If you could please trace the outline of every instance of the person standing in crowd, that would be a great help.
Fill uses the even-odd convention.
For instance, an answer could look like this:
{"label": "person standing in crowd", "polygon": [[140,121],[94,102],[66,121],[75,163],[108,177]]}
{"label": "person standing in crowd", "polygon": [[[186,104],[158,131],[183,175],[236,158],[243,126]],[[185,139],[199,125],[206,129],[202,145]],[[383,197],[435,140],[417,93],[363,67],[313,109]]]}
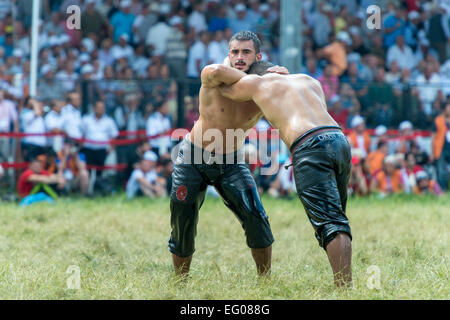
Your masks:
{"label": "person standing in crowd", "polygon": [[75,139],[80,139],[82,135],[80,127],[81,123],[81,113],[80,109],[81,105],[81,98],[80,93],[76,92],[77,91],[72,91],[67,94],[66,100],[67,104],[62,108],[61,113],[64,118],[64,127],[63,125],[64,130],[69,137]]}
{"label": "person standing in crowd", "polygon": [[154,104],[155,111],[151,114],[147,120],[146,125],[146,133],[149,138],[152,149],[158,156],[163,154],[169,151],[171,146],[170,136],[163,135],[173,128],[172,127],[171,119],[168,115],[169,111],[168,101],[163,97]]}
{"label": "person standing in crowd", "polygon": [[200,75],[202,70],[205,66],[209,64],[209,60],[207,48],[210,40],[210,34],[206,31],[202,31],[199,35],[197,40],[191,47],[188,54],[187,75],[192,81],[189,87],[189,96],[197,96],[199,92],[201,84],[200,83]]}
{"label": "person standing in crowd", "polygon": [[439,184],[443,191],[447,191],[449,187],[449,179],[448,168],[447,168],[450,164],[450,100],[447,100],[442,112],[439,116],[434,119],[434,122],[432,138],[432,159],[435,161],[437,174],[437,179]]}
{"label": "person standing in crowd", "polygon": [[[5,93],[4,89],[0,86],[0,133],[5,133],[18,132],[19,130],[18,113],[14,102],[10,100],[4,98]],[[0,137],[0,161],[8,161],[11,155],[11,139],[8,137]]]}
{"label": "person standing in crowd", "polygon": [[[116,125],[112,119],[109,116],[105,115],[105,103],[99,100],[94,103],[94,113],[87,115],[82,118],[81,127],[83,138],[87,140],[83,143],[83,147],[82,151],[85,155],[87,164],[100,167],[104,166],[107,155],[111,150],[110,140],[118,136],[118,130]],[[99,176],[101,172],[99,169],[96,174]]]}
{"label": "person standing in crowd", "polygon": [[25,107],[22,111],[21,116],[21,129],[26,134],[32,134],[29,136],[25,136],[22,140],[21,144],[23,157],[25,161],[29,161],[41,154],[47,153],[47,139],[45,135],[46,131],[44,117],[43,104],[32,98],[27,98],[25,101]]}
{"label": "person standing in crowd", "polygon": [[175,78],[181,78],[185,77],[186,71],[186,65],[187,51],[185,38],[184,31],[183,20],[180,16],[175,16],[170,19],[169,23],[171,26],[171,30],[167,40],[167,53],[165,57],[165,61],[169,68],[170,75]]}
{"label": "person standing in crowd", "polygon": [[52,100],[50,105],[51,109],[45,116],[44,119],[46,129],[46,133],[61,134],[58,136],[48,137],[47,141],[48,147],[53,149],[53,151],[58,152],[62,149],[63,141],[64,137],[61,135],[65,134],[64,128],[64,118],[61,112],[64,105],[63,101],[59,100]]}
{"label": "person standing in crowd", "polygon": [[120,0],[120,11],[116,12],[111,18],[110,23],[113,29],[114,41],[118,43],[119,37],[123,34],[127,34],[130,40],[133,34],[133,25],[135,17],[130,11],[131,4],[131,0]]}

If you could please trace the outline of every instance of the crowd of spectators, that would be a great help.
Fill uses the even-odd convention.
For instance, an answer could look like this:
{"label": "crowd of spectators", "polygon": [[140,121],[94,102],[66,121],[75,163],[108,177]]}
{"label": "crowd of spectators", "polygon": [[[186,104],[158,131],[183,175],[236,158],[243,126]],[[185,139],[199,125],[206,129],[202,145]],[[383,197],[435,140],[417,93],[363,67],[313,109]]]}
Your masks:
{"label": "crowd of spectators", "polygon": [[[29,162],[30,170],[36,174],[58,174],[65,182],[48,179],[59,190],[70,190],[77,187],[82,194],[89,194],[96,189],[112,192],[119,186],[125,188],[130,198],[138,192],[151,196],[161,196],[170,191],[170,138],[157,136],[180,124],[189,129],[198,117],[199,74],[206,64],[222,62],[228,51],[228,41],[235,32],[249,30],[256,32],[262,41],[262,57],[280,65],[280,0],[41,0],[39,27],[38,92],[34,100],[29,97],[31,10],[28,0],[2,0],[0,7],[0,133],[24,132],[31,135],[20,139],[20,149],[13,138],[0,137],[0,162]],[[425,181],[431,185],[430,190],[447,190],[450,141],[450,118],[448,109],[450,97],[450,0],[379,0],[335,0],[325,1],[303,0],[301,13],[303,42],[301,71],[319,80],[325,93],[330,113],[343,129],[351,131],[349,137],[354,153],[351,189],[354,194],[365,194],[378,189],[383,195],[398,190],[420,193],[424,192]],[[275,195],[288,193],[292,188],[292,173],[283,169],[276,176],[260,178],[264,189]],[[407,123],[408,130],[422,129],[434,131],[432,139],[383,137],[378,134],[385,129],[401,129]],[[115,187],[103,180],[109,172],[98,169],[107,163],[127,165],[116,174]],[[369,29],[367,8],[374,3],[380,7],[380,25]],[[66,9],[73,4],[81,9],[81,29],[69,28],[67,22],[74,12]],[[109,144],[110,139],[135,139],[131,144]],[[144,141],[137,139],[139,130],[157,138]],[[281,148],[279,163],[289,162],[286,148]],[[371,137],[364,128],[378,128],[377,135]],[[414,170],[415,183],[408,172],[420,165],[422,170]],[[393,172],[401,172],[402,179],[393,178]],[[88,140],[80,146],[76,141],[82,138]],[[119,136],[120,131],[135,132]],[[0,175],[6,176],[6,171],[2,169]]]}

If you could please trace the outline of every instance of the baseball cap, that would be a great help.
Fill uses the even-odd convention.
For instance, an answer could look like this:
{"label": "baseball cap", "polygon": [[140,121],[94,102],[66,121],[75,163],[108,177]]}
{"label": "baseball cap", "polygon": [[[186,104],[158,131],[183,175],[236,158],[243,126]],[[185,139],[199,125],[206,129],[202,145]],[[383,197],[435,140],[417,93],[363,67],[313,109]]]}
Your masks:
{"label": "baseball cap", "polygon": [[383,125],[378,125],[375,129],[375,134],[376,136],[380,136],[386,133],[387,132],[387,128]]}
{"label": "baseball cap", "polygon": [[404,121],[402,121],[399,126],[399,130],[401,130],[412,129],[413,127],[412,123],[410,121],[406,120]]}
{"label": "baseball cap", "polygon": [[246,6],[240,3],[236,5],[234,9],[235,9],[236,12],[242,12],[247,10]]}
{"label": "baseball cap", "polygon": [[158,161],[158,157],[155,152],[151,151],[146,151],[144,154],[143,158],[144,160],[157,162]]}
{"label": "baseball cap", "polygon": [[120,3],[120,7],[123,8],[130,7],[131,5],[131,0],[122,0]]}
{"label": "baseball cap", "polygon": [[179,24],[182,24],[183,21],[181,17],[177,16],[173,16],[169,21],[169,24],[172,26]]}
{"label": "baseball cap", "polygon": [[351,122],[351,127],[354,128],[362,124],[363,122],[364,124],[364,118],[358,115],[354,116]]}

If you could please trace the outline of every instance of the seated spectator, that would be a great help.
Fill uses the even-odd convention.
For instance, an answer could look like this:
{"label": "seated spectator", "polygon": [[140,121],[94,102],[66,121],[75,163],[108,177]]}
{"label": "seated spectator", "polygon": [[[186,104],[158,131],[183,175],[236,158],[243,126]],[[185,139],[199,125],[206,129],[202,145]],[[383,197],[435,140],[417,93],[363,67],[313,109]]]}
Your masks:
{"label": "seated spectator", "polygon": [[330,64],[331,70],[332,75],[339,77],[344,73],[347,68],[347,60],[346,47],[351,45],[351,39],[348,33],[344,31],[342,31],[337,34],[337,40],[326,46],[317,52],[318,59],[323,58],[327,60]]}
{"label": "seated spectator", "polygon": [[372,176],[376,175],[379,171],[381,171],[383,166],[383,162],[385,158],[388,154],[388,145],[387,141],[381,140],[378,141],[377,149],[369,154],[366,159],[366,163],[368,167],[369,171],[369,172]]}
{"label": "seated spectator", "polygon": [[414,54],[412,50],[409,46],[405,44],[404,37],[403,35],[398,35],[396,39],[396,44],[390,47],[387,52],[386,63],[389,67],[393,61],[397,62],[400,69],[413,69],[415,66],[415,59]]}
{"label": "seated spectator", "polygon": [[127,183],[126,188],[127,198],[130,199],[138,195],[144,195],[150,197],[159,197],[167,195],[166,190],[165,180],[160,178],[157,173],[155,169],[158,158],[156,154],[151,151],[147,151],[144,155],[144,159],[140,162],[139,167],[134,170],[129,179]]}
{"label": "seated spectator", "polygon": [[321,83],[326,99],[328,100],[338,93],[339,85],[339,78],[335,75],[333,73],[333,68],[331,64],[327,64],[324,69],[324,73],[317,80]]}
{"label": "seated spectator", "polygon": [[63,173],[63,175],[66,181],[66,191],[71,192],[75,190],[80,190],[82,195],[87,195],[89,186],[89,174],[86,165],[86,158],[84,154],[80,152],[74,141],[70,139],[66,139],[64,143],[63,148],[58,152],[57,157],[57,164],[60,169]]}
{"label": "seated spectator", "polygon": [[417,185],[414,189],[414,193],[418,195],[429,194],[438,195],[438,196],[442,194],[443,193],[438,183],[430,178],[428,174],[424,171],[419,171],[416,175],[416,181]]}
{"label": "seated spectator", "polygon": [[364,196],[369,194],[370,192],[369,186],[370,182],[369,178],[364,169],[363,163],[363,159],[356,155],[352,155],[352,163],[349,182],[348,187],[349,191],[349,195],[353,195]]}
{"label": "seated spectator", "polygon": [[432,158],[435,162],[437,174],[437,179],[443,191],[447,191],[449,184],[449,176],[447,168],[450,163],[450,100],[448,100],[440,115],[434,119],[434,122],[432,138]]}
{"label": "seated spectator", "polygon": [[403,182],[402,175],[400,170],[396,168],[396,159],[394,155],[389,155],[384,159],[383,168],[372,178],[370,187],[371,191],[378,192],[381,196],[385,196],[402,192],[404,191],[404,187]]}
{"label": "seated spectator", "polygon": [[167,194],[169,195],[171,194],[172,184],[172,180],[173,164],[169,154],[165,154],[168,156],[161,156],[159,160],[158,169],[158,175],[164,182],[165,180]]}
{"label": "seated spectator", "polygon": [[408,176],[409,185],[410,185],[413,191],[417,184],[416,181],[416,176],[417,172],[422,171],[424,171],[422,167],[416,163],[416,160],[414,154],[410,153],[409,153],[405,155],[405,166],[406,172]]}
{"label": "seated spectator", "polygon": [[371,140],[369,132],[366,130],[364,118],[358,115],[352,118],[351,125],[352,129],[348,136],[350,144],[353,148],[361,150],[363,159],[365,158],[370,150]]}
{"label": "seated spectator", "polygon": [[334,96],[333,96],[329,102],[329,106],[330,108],[328,111],[329,113],[333,118],[339,125],[341,128],[346,129],[347,127],[349,110],[347,109],[342,108],[342,104],[341,101],[340,96],[336,95]]}
{"label": "seated spectator", "polygon": [[38,156],[30,160],[29,168],[20,175],[17,186],[17,191],[20,197],[23,198],[20,205],[23,206],[29,205],[33,203],[45,201],[51,203],[58,197],[57,193],[54,188],[60,190],[64,188],[65,184],[65,180],[61,173],[51,174],[48,171],[44,170],[44,158]]}

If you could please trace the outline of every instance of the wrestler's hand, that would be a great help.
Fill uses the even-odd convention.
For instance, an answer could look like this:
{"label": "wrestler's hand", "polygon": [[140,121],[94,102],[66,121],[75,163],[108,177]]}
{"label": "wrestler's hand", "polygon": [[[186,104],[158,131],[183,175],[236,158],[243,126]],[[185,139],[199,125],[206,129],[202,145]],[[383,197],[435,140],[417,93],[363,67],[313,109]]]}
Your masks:
{"label": "wrestler's hand", "polygon": [[287,68],[280,66],[277,65],[267,69],[267,72],[271,73],[275,73],[283,75],[289,75],[289,72]]}

